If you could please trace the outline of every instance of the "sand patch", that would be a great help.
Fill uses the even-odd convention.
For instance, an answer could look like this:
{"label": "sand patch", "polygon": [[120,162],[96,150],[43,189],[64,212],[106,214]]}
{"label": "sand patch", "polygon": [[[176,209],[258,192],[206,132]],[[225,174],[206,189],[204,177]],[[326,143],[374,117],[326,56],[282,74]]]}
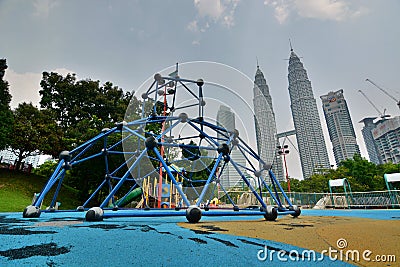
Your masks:
{"label": "sand patch", "polygon": [[[389,221],[381,220],[375,220],[362,218],[327,216],[301,216],[297,218],[293,218],[289,216],[278,218],[275,222],[268,222],[262,219],[249,221],[200,222],[196,224],[183,223],[179,223],[180,226],[200,231],[215,232],[239,236],[243,236],[275,241],[285,243],[319,252],[330,248],[343,251],[344,255],[349,250],[357,250],[360,254],[360,261],[350,261],[348,262],[362,266],[400,266],[400,220],[394,220]],[[378,263],[377,261],[373,261],[377,255],[388,256],[395,255],[397,262],[392,262]],[[368,257],[372,260],[368,262],[362,258],[362,253],[366,250],[373,252]],[[346,247],[339,247],[337,242],[341,239],[340,246],[346,243]]]}

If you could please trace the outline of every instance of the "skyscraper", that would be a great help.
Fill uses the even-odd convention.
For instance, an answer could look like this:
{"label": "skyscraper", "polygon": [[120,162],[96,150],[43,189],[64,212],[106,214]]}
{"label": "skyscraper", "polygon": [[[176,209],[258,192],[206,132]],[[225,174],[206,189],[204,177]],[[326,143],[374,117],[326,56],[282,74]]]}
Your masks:
{"label": "skyscraper", "polygon": [[347,104],[343,94],[343,89],[337,90],[339,91],[329,93],[320,97],[322,101],[323,109],[331,142],[332,142],[333,150],[337,167],[340,162],[346,159],[353,158],[354,154],[360,154],[359,146],[356,141],[356,137],[352,122]]}
{"label": "skyscraper", "polygon": [[384,163],[391,162],[395,164],[400,163],[400,117],[396,115],[396,117],[388,119],[384,119],[377,122],[375,127],[372,131],[372,134],[376,142],[380,157]]}
{"label": "skyscraper", "polygon": [[[234,130],[236,126],[235,125],[235,115],[228,106],[220,105],[219,109],[217,113],[217,125],[225,128],[228,130]],[[233,187],[239,183],[242,179],[239,174],[233,166],[233,165],[228,163],[222,174],[221,179],[221,185],[226,189]],[[246,166],[246,159],[240,151],[235,147],[231,152],[230,156],[233,161],[242,166]],[[220,134],[217,135],[220,137]]]}
{"label": "skyscraper", "polygon": [[289,85],[288,87],[291,103],[292,115],[296,132],[296,136],[299,150],[301,165],[303,174],[303,178],[309,178],[316,169],[325,168],[330,168],[329,160],[322,130],[321,122],[319,116],[316,101],[314,97],[312,88],[305,69],[298,56],[291,50],[290,59],[289,57],[288,76]]}
{"label": "skyscraper", "polygon": [[378,117],[369,117],[361,120],[359,123],[364,123],[364,126],[362,130],[361,130],[366,148],[368,153],[370,162],[377,164],[382,164],[382,159],[381,159],[379,154],[377,145],[374,139],[372,134],[372,130],[376,127],[375,126],[374,120]]}
{"label": "skyscraper", "polygon": [[277,156],[277,146],[279,145],[277,135],[276,122],[272,104],[272,99],[269,92],[269,88],[266,82],[266,80],[258,65],[257,67],[253,90],[254,96],[253,101],[255,117],[255,124],[257,144],[258,153],[263,160],[268,164],[272,164],[272,169],[278,180],[284,180],[282,162],[281,158]]}
{"label": "skyscraper", "polygon": [[[227,129],[227,130],[231,130],[230,131],[235,129],[235,115],[228,106],[220,105],[217,114],[217,125]],[[221,138],[221,134],[218,133],[218,138]]]}

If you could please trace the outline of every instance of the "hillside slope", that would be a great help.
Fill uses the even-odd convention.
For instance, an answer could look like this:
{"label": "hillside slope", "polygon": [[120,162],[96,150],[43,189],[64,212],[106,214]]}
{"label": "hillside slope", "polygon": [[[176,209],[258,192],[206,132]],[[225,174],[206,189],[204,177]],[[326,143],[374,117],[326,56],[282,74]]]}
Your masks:
{"label": "hillside slope", "polygon": [[[32,203],[34,193],[39,193],[42,189],[47,181],[47,178],[46,178],[32,174],[6,170],[8,169],[0,169],[0,212],[22,212],[24,208]],[[69,188],[62,187],[57,201],[62,203],[60,209],[74,209],[80,204],[77,201],[76,192]],[[42,209],[44,209],[50,204],[53,194],[51,191],[46,197],[43,204]]]}

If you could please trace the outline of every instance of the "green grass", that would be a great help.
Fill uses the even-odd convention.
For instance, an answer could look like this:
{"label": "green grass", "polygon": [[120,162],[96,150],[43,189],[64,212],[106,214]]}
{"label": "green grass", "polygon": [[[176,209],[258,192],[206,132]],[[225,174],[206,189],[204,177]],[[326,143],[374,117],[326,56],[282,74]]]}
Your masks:
{"label": "green grass", "polygon": [[[48,178],[43,177],[32,174],[6,170],[8,169],[0,169],[0,212],[22,212],[24,208],[32,203],[34,193],[39,193],[47,182]],[[81,204],[77,203],[76,190],[65,186],[63,186],[60,191],[57,201],[61,203],[60,209],[74,209]],[[42,208],[43,209],[50,205],[54,192],[53,188],[47,195],[44,200]]]}

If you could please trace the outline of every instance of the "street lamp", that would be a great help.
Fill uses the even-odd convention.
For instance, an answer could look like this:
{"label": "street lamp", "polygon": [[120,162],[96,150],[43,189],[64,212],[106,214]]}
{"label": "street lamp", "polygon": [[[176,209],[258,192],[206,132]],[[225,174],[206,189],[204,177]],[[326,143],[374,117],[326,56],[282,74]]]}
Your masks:
{"label": "street lamp", "polygon": [[288,191],[289,193],[291,192],[290,185],[290,181],[288,173],[286,158],[286,155],[289,154],[288,145],[284,145],[283,147],[281,146],[277,146],[279,156],[283,156],[285,168],[286,175],[286,179],[288,187]]}

